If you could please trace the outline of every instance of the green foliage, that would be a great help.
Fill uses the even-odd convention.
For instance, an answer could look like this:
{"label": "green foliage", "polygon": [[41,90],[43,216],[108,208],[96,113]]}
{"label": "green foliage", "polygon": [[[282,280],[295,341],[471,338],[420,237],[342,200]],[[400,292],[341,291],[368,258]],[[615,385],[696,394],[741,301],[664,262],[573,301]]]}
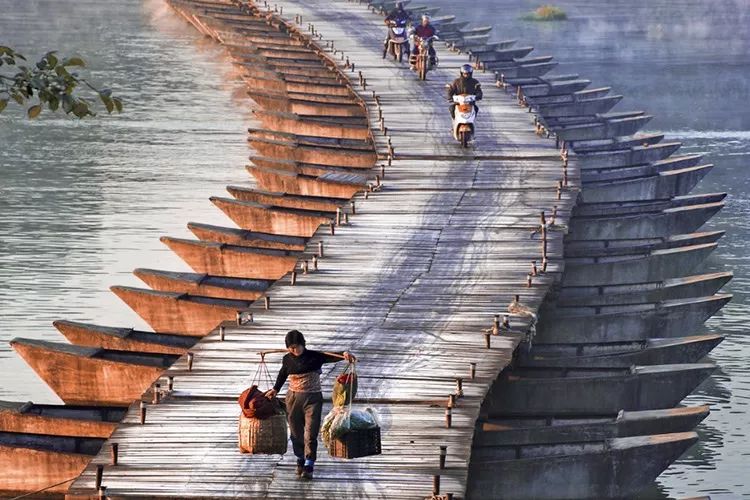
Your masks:
{"label": "green foliage", "polygon": [[539,7],[532,12],[522,17],[524,20],[535,21],[550,21],[565,20],[567,19],[567,15],[561,8],[550,5],[544,5]]}
{"label": "green foliage", "polygon": [[49,52],[32,66],[26,64],[27,59],[21,54],[6,46],[0,46],[0,114],[11,100],[21,106],[32,104],[27,110],[27,116],[32,119],[38,116],[45,106],[53,112],[61,108],[67,114],[72,114],[79,118],[95,115],[90,101],[78,95],[77,87],[82,84],[95,93],[110,115],[113,111],[121,112],[123,107],[121,99],[113,96],[110,89],[97,89],[72,69],[86,67],[85,61],[79,57],[59,58],[55,51]]}

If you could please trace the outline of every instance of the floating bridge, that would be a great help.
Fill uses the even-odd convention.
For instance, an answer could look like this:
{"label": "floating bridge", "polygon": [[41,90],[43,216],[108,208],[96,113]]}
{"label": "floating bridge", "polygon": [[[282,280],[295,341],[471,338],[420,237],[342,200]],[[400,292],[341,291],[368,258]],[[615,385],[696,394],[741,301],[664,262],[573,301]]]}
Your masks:
{"label": "floating bridge", "polygon": [[[139,269],[135,272],[151,289],[112,287],[114,292],[152,326],[154,333],[57,321],[73,347],[16,338],[14,347],[70,405],[130,406],[123,419],[77,478],[54,490],[72,497],[211,498],[477,498],[616,497],[631,494],[651,481],[697,439],[691,428],[707,414],[706,408],[671,409],[714,369],[699,360],[722,339],[713,335],[686,337],[730,298],[717,292],[731,274],[688,275],[715,247],[721,232],[696,232],[722,205],[722,194],[690,196],[689,191],[711,169],[696,157],[668,157],[680,147],[655,135],[635,135],[650,117],[642,112],[608,113],[620,99],[574,75],[543,76],[557,64],[549,57],[527,57],[532,49],[488,40],[486,28],[468,29],[450,16],[436,21],[451,50],[438,46],[439,65],[421,82],[407,66],[382,57],[383,15],[367,3],[286,1],[271,6],[227,0],[167,0],[171,7],[202,33],[224,45],[246,83],[261,128],[249,130],[248,141],[256,152],[247,168],[260,189],[235,186],[210,200],[241,229],[188,223],[198,240],[161,239],[195,270],[195,274]],[[375,409],[382,420],[382,454],[354,460],[331,459],[321,445],[312,483],[296,478],[294,455],[242,455],[237,448],[238,397],[261,362],[259,352],[281,348],[285,332],[302,330],[312,348],[356,352],[360,382],[356,405]],[[452,137],[444,87],[471,58],[484,91],[475,144],[464,149]],[[88,382],[79,385],[55,373],[73,365]],[[271,373],[279,367],[282,355],[267,354]],[[326,381],[343,367],[327,365]]]}

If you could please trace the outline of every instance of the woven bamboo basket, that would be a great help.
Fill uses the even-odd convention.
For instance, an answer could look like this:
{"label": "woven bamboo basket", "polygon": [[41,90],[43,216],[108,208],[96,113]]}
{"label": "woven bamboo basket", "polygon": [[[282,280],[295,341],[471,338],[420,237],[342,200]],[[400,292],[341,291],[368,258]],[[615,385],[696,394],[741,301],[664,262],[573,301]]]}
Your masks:
{"label": "woven bamboo basket", "polygon": [[262,420],[254,418],[249,418],[240,413],[239,422],[239,448],[242,453],[257,454],[283,454],[287,451],[288,435],[286,417],[284,414],[278,414]]}
{"label": "woven bamboo basket", "polygon": [[329,454],[333,457],[351,459],[381,454],[381,442],[380,427],[370,429],[355,429],[348,432],[339,438],[334,438],[329,447]]}

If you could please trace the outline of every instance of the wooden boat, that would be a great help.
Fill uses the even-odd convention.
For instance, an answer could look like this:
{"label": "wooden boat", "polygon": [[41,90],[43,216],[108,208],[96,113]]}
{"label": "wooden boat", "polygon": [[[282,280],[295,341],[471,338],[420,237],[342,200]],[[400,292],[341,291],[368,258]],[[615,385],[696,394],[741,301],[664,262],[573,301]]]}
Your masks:
{"label": "wooden boat", "polygon": [[[477,45],[475,49],[469,50],[467,51],[471,54],[474,54],[474,50],[481,51],[501,50],[506,49],[511,47],[517,43],[518,39],[510,39],[497,42],[490,42],[479,45]],[[472,36],[465,36],[462,40],[470,39]]]}
{"label": "wooden boat", "polygon": [[36,404],[32,402],[22,402],[0,401],[0,433],[17,433],[77,437],[84,437],[108,439],[124,416],[127,410],[121,407],[93,406],[74,406],[54,404]]}
{"label": "wooden boat", "polygon": [[521,61],[512,65],[500,62],[501,63],[493,62],[492,63],[486,62],[482,64],[489,70],[494,70],[497,75],[503,79],[537,78],[542,76],[558,66],[558,62],[552,62],[525,64]]}
{"label": "wooden boat", "polygon": [[628,137],[612,137],[599,139],[581,140],[566,143],[569,147],[576,155],[596,152],[613,151],[632,148],[638,146],[649,147],[659,143],[665,138],[664,134],[636,134]]}
{"label": "wooden boat", "polygon": [[365,141],[370,139],[370,127],[365,121],[340,120],[335,117],[329,117],[302,115],[281,112],[261,110],[253,110],[254,115],[259,119],[264,126],[271,130],[289,133],[298,133],[303,135],[339,139],[345,139]]}
{"label": "wooden boat", "polygon": [[649,435],[691,431],[709,415],[709,408],[706,404],[702,406],[673,408],[660,410],[634,411],[621,411],[616,414],[603,416],[560,416],[546,417],[528,416],[497,418],[491,418],[481,421],[472,444],[473,449],[499,446],[539,444],[579,443],[611,438]]}
{"label": "wooden boat", "polygon": [[600,87],[593,89],[585,90],[561,95],[530,97],[523,96],[524,98],[533,111],[538,105],[564,104],[569,103],[580,102],[588,100],[607,96],[611,90],[611,87]]}
{"label": "wooden boat", "polygon": [[259,44],[243,45],[227,45],[225,47],[233,57],[242,58],[245,56],[260,56],[273,59],[284,59],[292,61],[311,61],[316,63],[325,65],[325,62],[321,56],[321,54],[308,47],[291,47],[278,44],[273,44],[270,46],[263,46]]}
{"label": "wooden boat", "polygon": [[651,146],[635,146],[625,149],[592,152],[588,153],[580,152],[576,152],[576,164],[582,171],[590,169],[612,168],[633,165],[647,164],[667,158],[679,149],[682,143],[678,142],[669,142]]}
{"label": "wooden boat", "polygon": [[716,294],[733,276],[731,272],[718,272],[668,279],[661,281],[656,281],[628,284],[619,284],[600,286],[581,286],[563,287],[553,293],[550,297],[550,301],[558,307],[575,306],[622,305],[636,304],[686,298],[709,296]]}
{"label": "wooden boat", "polygon": [[175,355],[130,352],[80,346],[29,339],[15,338],[9,343],[41,378],[66,404],[127,406],[142,395],[161,374],[168,367],[180,357]]}
{"label": "wooden boat", "polygon": [[366,117],[366,111],[359,103],[353,102],[321,102],[309,97],[314,94],[308,94],[306,98],[274,94],[253,90],[248,90],[248,95],[257,103],[264,108],[276,111],[307,115],[324,116],[361,117]]}
{"label": "wooden boat", "polygon": [[636,341],[652,338],[669,338],[682,336],[687,332],[693,332],[731,300],[731,294],[716,294],[708,297],[676,299],[655,303],[619,306],[573,307],[561,309],[546,310],[540,317],[534,343],[598,343]]}
{"label": "wooden boat", "polygon": [[91,347],[98,347],[112,350],[166,354],[182,355],[198,341],[201,337],[143,331],[127,328],[108,327],[64,320],[57,320],[52,323],[72,344]]}
{"label": "wooden boat", "polygon": [[195,271],[216,276],[270,280],[277,280],[293,270],[298,259],[302,257],[302,253],[268,248],[259,248],[221,243],[164,237],[160,240],[167,245]]}
{"label": "wooden boat", "polygon": [[343,208],[346,203],[344,200],[334,198],[310,196],[306,196],[284,193],[272,192],[237,186],[227,186],[227,190],[236,200],[247,201],[277,207],[291,208],[305,210],[334,213],[338,210]]}
{"label": "wooden boat", "polygon": [[[528,447],[495,447],[481,455],[473,454],[470,463],[467,490],[467,498],[501,498],[505,500],[542,500],[630,498],[653,482],[656,477],[699,439],[695,432],[678,433],[606,439],[585,444],[539,445]],[[570,478],[586,478],[579,481]]]}
{"label": "wooden boat", "polygon": [[626,118],[604,119],[595,124],[590,124],[563,126],[557,127],[553,129],[554,133],[562,140],[567,141],[579,141],[601,139],[633,135],[652,119],[652,115],[639,116]]}
{"label": "wooden boat", "polygon": [[456,34],[443,40],[457,50],[469,51],[473,48],[483,48],[488,47],[490,34],[471,35],[465,36],[461,34]]}
{"label": "wooden boat", "polygon": [[[538,114],[536,116],[537,120],[549,130],[553,130],[574,126],[594,126],[606,122],[643,117],[646,112],[637,110],[635,111],[611,112],[593,115],[581,116],[552,116],[548,117]],[[575,144],[572,142],[571,147]]]}
{"label": "wooden boat", "polygon": [[725,231],[708,231],[676,235],[666,237],[631,239],[605,240],[573,240],[565,242],[565,257],[573,262],[579,259],[586,259],[595,258],[600,259],[617,255],[638,254],[645,255],[655,250],[674,248],[709,243],[714,243],[724,236]]}
{"label": "wooden boat", "polygon": [[[247,93],[254,100],[265,107],[272,108],[277,101],[286,101],[290,100],[308,102],[317,104],[330,105],[353,106],[360,107],[360,102],[351,96],[345,95],[329,95],[312,92],[297,92],[287,90],[281,93],[264,90],[248,89]],[[360,116],[361,121],[365,116]]]}
{"label": "wooden boat", "polygon": [[318,177],[329,173],[344,174],[353,174],[358,175],[366,181],[365,175],[369,169],[365,169],[358,167],[346,167],[334,166],[290,160],[285,159],[251,155],[250,160],[254,166],[276,170],[283,170],[306,176]]}
{"label": "wooden boat", "polygon": [[252,89],[257,89],[271,93],[287,93],[300,92],[310,94],[343,96],[347,96],[351,95],[349,87],[341,83],[328,80],[322,82],[298,81],[298,79],[290,77],[285,78],[280,74],[274,77],[270,77],[266,74],[243,74],[241,77],[247,86]]}
{"label": "wooden boat", "polygon": [[352,149],[348,150],[332,147],[305,145],[291,140],[269,139],[250,136],[248,141],[252,147],[262,155],[274,158],[289,159],[289,160],[333,166],[371,168],[377,159],[374,151]]}
{"label": "wooden boat", "polygon": [[581,191],[581,199],[583,203],[601,203],[605,202],[667,199],[689,193],[705,175],[713,169],[713,165],[709,164],[675,170],[671,170],[652,175],[629,179],[610,181],[594,182],[587,184],[586,189]]}
{"label": "wooden boat", "polygon": [[367,152],[374,155],[374,146],[372,141],[368,139],[363,140],[330,138],[311,135],[305,135],[298,133],[286,133],[286,132],[263,129],[248,128],[248,133],[250,137],[264,139],[293,142],[302,146],[329,148],[338,151],[348,151]]}
{"label": "wooden boat", "polygon": [[525,85],[521,85],[523,95],[528,97],[541,96],[566,95],[575,92],[583,90],[590,85],[591,81],[583,79],[576,79],[567,81],[551,82],[542,80],[531,83]]}
{"label": "wooden boat", "polygon": [[284,78],[310,78],[315,81],[334,83],[341,83],[341,75],[327,68],[310,66],[305,67],[295,66],[277,66],[259,67],[259,63],[255,62],[246,62],[234,61],[234,65],[242,71],[246,72],[267,78],[272,78],[280,76]]}
{"label": "wooden boat", "polygon": [[354,174],[336,173],[328,173],[318,176],[311,176],[287,170],[265,168],[249,165],[247,169],[257,181],[262,189],[289,193],[307,196],[319,196],[346,199],[350,199],[356,193],[365,189],[367,181],[364,176]]}
{"label": "wooden boat", "polygon": [[494,27],[490,25],[486,25],[488,26],[483,26],[460,30],[460,32],[464,37],[469,36],[481,35],[489,33]]}
{"label": "wooden boat", "polygon": [[529,349],[523,347],[519,349],[517,362],[519,366],[527,367],[560,368],[606,368],[669,364],[682,364],[700,362],[710,351],[725,339],[721,335],[702,335],[688,337],[656,338],[637,341],[610,342],[604,343],[573,343],[535,344]]}
{"label": "wooden boat", "polygon": [[252,228],[263,232],[304,237],[312,237],[321,224],[333,224],[335,213],[281,207],[220,197],[211,197],[210,200],[241,228],[248,229]]}
{"label": "wooden boat", "polygon": [[649,211],[660,211],[671,208],[696,205],[708,204],[720,202],[725,199],[727,193],[703,193],[678,196],[666,199],[655,199],[594,203],[580,203],[575,206],[573,210],[573,217],[589,217],[600,216],[605,217],[619,215],[624,215]]}
{"label": "wooden boat", "polygon": [[[577,74],[549,75],[542,77],[534,77],[510,78],[505,75],[501,75],[496,73],[497,80],[501,85],[513,88],[535,85],[554,84],[578,81],[582,81]],[[566,90],[566,93],[582,90],[586,87],[576,85]],[[586,86],[590,83],[589,81]]]}
{"label": "wooden boat", "polygon": [[73,437],[17,433],[0,433],[0,496],[7,497],[25,496],[44,489],[44,493],[37,493],[33,498],[60,497],[65,494],[75,478],[79,476],[98,452],[105,440],[101,438]]}
{"label": "wooden boat", "polygon": [[715,371],[716,365],[706,363],[641,366],[626,368],[596,368],[586,369],[564,368],[529,368],[515,369],[501,375],[494,384],[483,404],[483,411],[497,415],[580,415],[587,414],[600,415],[616,413],[621,410],[646,410],[672,408]]}
{"label": "wooden boat", "polygon": [[646,175],[653,175],[671,170],[676,170],[691,167],[698,165],[703,156],[700,154],[687,155],[677,156],[643,165],[635,165],[602,169],[589,169],[581,172],[581,181],[584,185],[590,182],[597,182],[609,180],[616,180],[639,177]]}
{"label": "wooden boat", "polygon": [[142,318],[158,333],[170,332],[177,335],[204,336],[216,328],[224,321],[235,321],[237,312],[248,309],[253,302],[233,299],[222,299],[190,295],[185,293],[163,292],[132,287],[112,286],[111,290]]}
{"label": "wooden boat", "polygon": [[659,250],[655,250],[644,256],[639,255],[631,256],[627,255],[608,258],[606,262],[590,263],[576,263],[566,264],[562,280],[563,286],[584,286],[650,282],[683,276],[690,272],[706,259],[711,252],[717,247],[717,243],[712,243]]}
{"label": "wooden boat", "polygon": [[263,296],[266,291],[274,281],[265,280],[227,277],[193,273],[175,272],[138,268],[133,271],[135,275],[143,281],[151,288],[155,290],[190,294],[211,297],[253,301]]}
{"label": "wooden boat", "polygon": [[294,251],[304,251],[306,244],[307,238],[285,236],[233,228],[229,228],[205,224],[190,222],[187,226],[190,231],[198,238],[203,241],[223,243],[240,246],[245,246],[259,248],[265,248]]}
{"label": "wooden boat", "polygon": [[666,237],[673,234],[694,233],[725,206],[724,202],[711,203],[667,208],[660,211],[648,211],[608,217],[604,216],[577,216],[572,218],[569,225],[569,232],[566,236],[566,240],[599,240]]}
{"label": "wooden boat", "polygon": [[558,103],[542,104],[535,106],[534,111],[546,118],[555,117],[572,116],[595,115],[609,112],[615,105],[621,101],[622,95],[598,97],[566,103]]}
{"label": "wooden boat", "polygon": [[484,64],[502,62],[511,62],[525,57],[533,51],[534,47],[530,46],[526,46],[524,47],[517,47],[502,49],[498,49],[483,53],[473,52],[472,53],[478,61]]}

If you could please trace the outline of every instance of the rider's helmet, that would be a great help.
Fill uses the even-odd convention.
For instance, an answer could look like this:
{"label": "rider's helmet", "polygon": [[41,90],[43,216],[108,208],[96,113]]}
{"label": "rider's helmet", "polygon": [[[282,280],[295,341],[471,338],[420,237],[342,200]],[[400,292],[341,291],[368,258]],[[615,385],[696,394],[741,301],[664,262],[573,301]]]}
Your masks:
{"label": "rider's helmet", "polygon": [[421,17],[422,24],[425,25],[429,24],[430,20],[430,17],[426,14]]}
{"label": "rider's helmet", "polygon": [[460,71],[460,75],[465,78],[471,77],[473,73],[473,68],[471,64],[465,64],[461,66]]}

